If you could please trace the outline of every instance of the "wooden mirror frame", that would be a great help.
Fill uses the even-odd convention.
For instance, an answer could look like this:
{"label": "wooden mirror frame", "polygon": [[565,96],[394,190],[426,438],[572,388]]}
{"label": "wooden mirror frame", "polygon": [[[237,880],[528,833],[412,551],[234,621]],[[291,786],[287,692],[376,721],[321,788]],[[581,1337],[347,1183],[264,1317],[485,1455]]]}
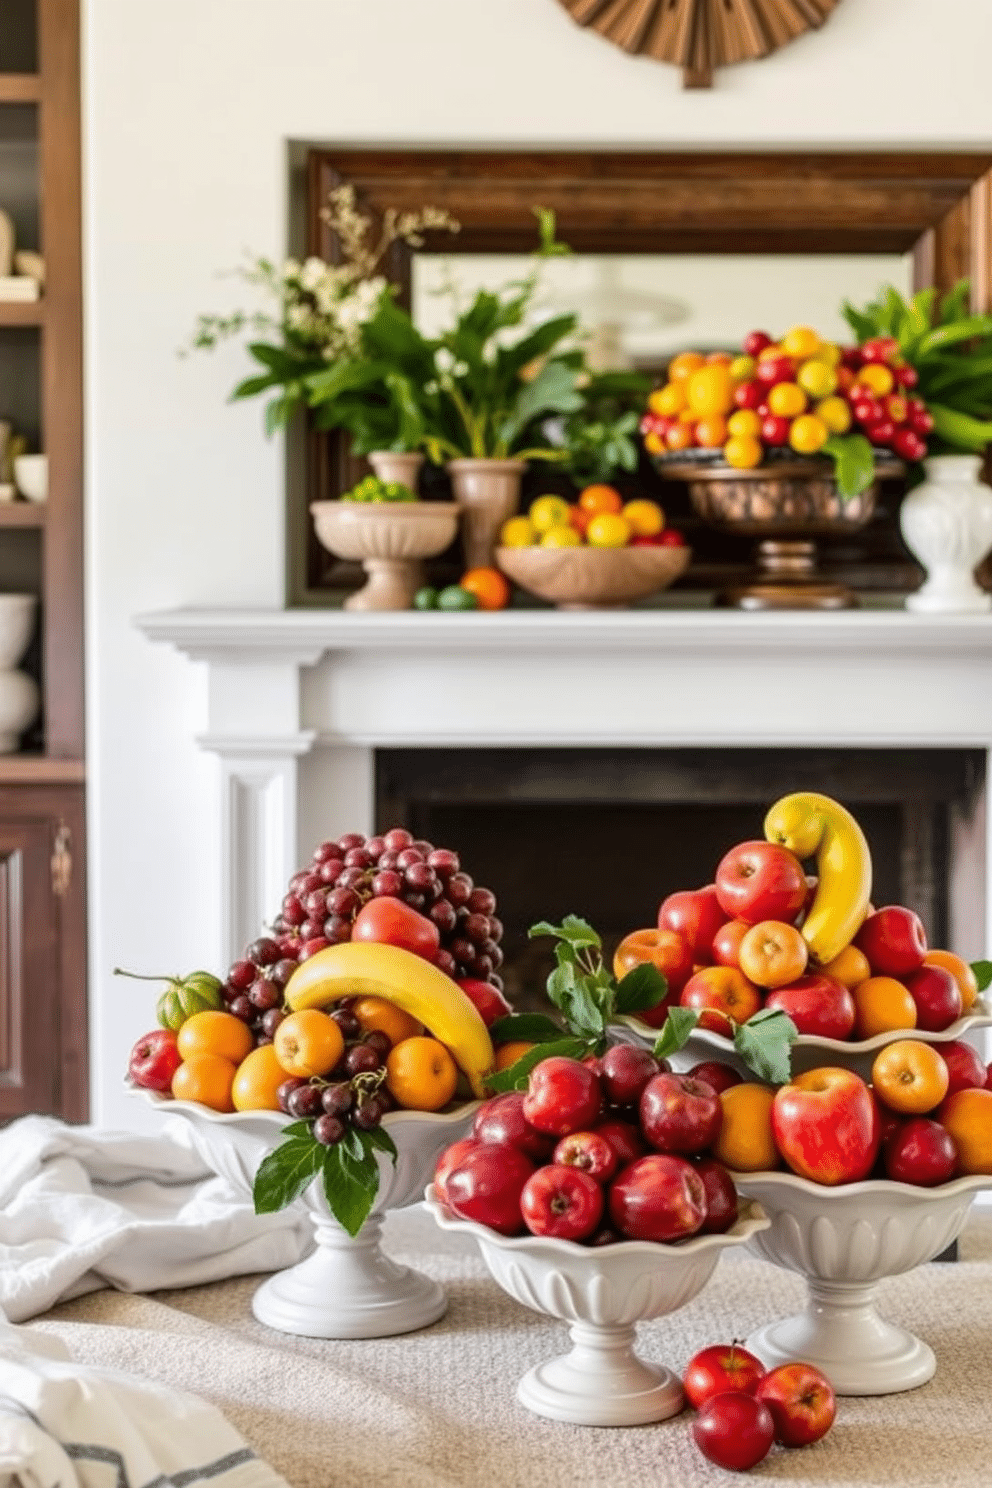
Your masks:
{"label": "wooden mirror frame", "polygon": [[[388,207],[415,211],[428,204],[444,208],[462,223],[461,233],[428,235],[424,251],[470,253],[529,253],[536,244],[535,204],[555,210],[559,234],[577,253],[653,253],[912,254],[914,286],[946,289],[965,276],[971,279],[974,309],[992,310],[992,153],[779,152],[644,152],[516,150],[344,150],[312,146],[305,150],[305,250],[334,262],[338,245],[318,214],[332,188],[352,183],[360,203],[377,218]],[[309,500],[338,494],[353,474],[341,441],[312,435],[290,452],[287,555],[289,604],[318,605],[332,602],[325,588],[314,582],[315,546],[307,507]],[[385,268],[409,302],[412,251],[399,243],[391,250]]]}

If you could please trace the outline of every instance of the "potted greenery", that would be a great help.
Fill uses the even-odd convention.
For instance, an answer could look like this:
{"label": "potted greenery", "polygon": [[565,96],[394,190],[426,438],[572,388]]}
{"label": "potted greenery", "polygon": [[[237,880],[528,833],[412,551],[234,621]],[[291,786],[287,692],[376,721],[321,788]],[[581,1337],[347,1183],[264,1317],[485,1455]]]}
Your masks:
{"label": "potted greenery", "polygon": [[970,285],[966,279],[941,298],[935,289],[922,290],[908,300],[889,285],[874,301],[858,309],[845,303],[844,316],[861,341],[871,337],[891,337],[917,376],[917,389],[933,419],[933,452],[924,462],[924,480],[905,496],[900,511],[900,526],[907,545],[929,572],[923,587],[905,600],[908,608],[927,612],[986,611],[992,608],[992,598],[975,583],[974,569],[992,545],[992,489],[981,480],[982,459],[992,440],[992,317],[969,312]]}

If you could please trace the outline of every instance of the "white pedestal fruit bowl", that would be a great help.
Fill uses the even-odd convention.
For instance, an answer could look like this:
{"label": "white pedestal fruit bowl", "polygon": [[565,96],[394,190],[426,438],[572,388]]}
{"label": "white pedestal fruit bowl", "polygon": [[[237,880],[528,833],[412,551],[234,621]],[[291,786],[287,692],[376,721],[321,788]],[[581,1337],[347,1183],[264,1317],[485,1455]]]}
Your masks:
{"label": "white pedestal fruit bowl", "polygon": [[427,1206],[441,1228],[474,1237],[491,1274],[504,1291],[527,1307],[569,1323],[573,1347],[569,1353],[531,1368],[521,1379],[516,1398],[537,1415],[581,1425],[619,1426],[643,1424],[670,1418],[683,1408],[683,1393],[678,1377],[665,1366],[647,1363],[635,1353],[636,1323],[669,1314],[691,1301],[705,1286],[725,1248],[745,1243],[769,1224],[758,1203],[744,1202],[737,1224],[726,1234],[701,1235],[673,1245],[628,1240],[596,1247],[531,1234],[508,1238],[481,1224],[460,1220],[438,1201],[432,1185],[427,1191]]}
{"label": "white pedestal fruit bowl", "polygon": [[879,1178],[830,1188],[787,1172],[734,1173],[738,1191],[759,1202],[770,1218],[770,1226],[751,1237],[750,1248],[775,1264],[806,1277],[809,1298],[804,1313],[765,1326],[747,1340],[747,1345],[769,1368],[797,1359],[821,1368],[840,1395],[880,1395],[915,1389],[935,1374],[936,1358],[928,1345],[908,1331],[885,1321],[877,1310],[877,1286],[882,1279],[904,1273],[933,1258],[959,1235],[976,1192],[992,1185],[989,1176],[967,1176],[930,1189]]}
{"label": "white pedestal fruit bowl", "polygon": [[[315,1249],[303,1261],[266,1279],[254,1294],[252,1309],[258,1321],[283,1332],[318,1338],[360,1339],[389,1336],[416,1330],[436,1322],[446,1312],[447,1295],[437,1282],[388,1258],[380,1248],[382,1214],[420,1200],[442,1150],[468,1133],[480,1103],[475,1101],[438,1113],[400,1109],[386,1114],[381,1125],[398,1148],[396,1166],[388,1154],[376,1152],[380,1184],[371,1213],[354,1239],[330,1214],[319,1175],[297,1201],[308,1213],[315,1227]],[[159,1109],[187,1120],[196,1150],[208,1166],[250,1196],[258,1164],[279,1144],[281,1132],[292,1119],[276,1110],[222,1114],[200,1105],[143,1092]]]}

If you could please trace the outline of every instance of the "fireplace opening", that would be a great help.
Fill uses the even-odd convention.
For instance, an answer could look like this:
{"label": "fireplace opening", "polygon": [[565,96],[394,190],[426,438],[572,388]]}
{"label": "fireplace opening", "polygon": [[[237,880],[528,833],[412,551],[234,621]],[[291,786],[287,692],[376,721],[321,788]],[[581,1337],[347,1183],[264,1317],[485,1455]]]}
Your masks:
{"label": "fireplace opening", "polygon": [[827,749],[386,749],[375,751],[376,830],[400,823],[435,844],[456,848],[468,873],[496,892],[505,929],[503,974],[507,996],[520,1009],[546,1006],[543,987],[553,962],[549,940],[528,941],[527,928],[541,918],[555,920],[572,911],[588,919],[601,932],[608,957],[625,933],[655,923],[659,903],[668,893],[709,883],[724,852],[739,841],[761,837],[765,810],[780,796],[796,790],[817,790],[838,798],[859,818],[873,852],[875,904],[900,903],[919,912],[931,942],[971,957],[985,954],[984,751],[975,750]]}

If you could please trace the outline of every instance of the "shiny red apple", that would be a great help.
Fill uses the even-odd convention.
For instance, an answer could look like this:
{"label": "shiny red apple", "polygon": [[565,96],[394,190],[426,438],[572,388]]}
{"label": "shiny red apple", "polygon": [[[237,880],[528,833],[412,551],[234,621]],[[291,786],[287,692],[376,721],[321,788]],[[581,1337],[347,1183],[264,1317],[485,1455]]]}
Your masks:
{"label": "shiny red apple", "polygon": [[743,919],[749,926],[767,920],[791,923],[802,909],[807,897],[807,884],[802,864],[794,854],[781,845],[764,841],[748,841],[737,845],[724,855],[716,871],[715,881],[717,901],[729,919]]}
{"label": "shiny red apple", "polygon": [[613,1227],[630,1239],[670,1242],[685,1238],[700,1231],[706,1217],[705,1185],[692,1164],[682,1158],[668,1154],[652,1153],[631,1163],[616,1176],[608,1192],[608,1208]]}
{"label": "shiny red apple", "polygon": [[737,1221],[739,1213],[738,1193],[731,1174],[724,1165],[715,1159],[704,1156],[695,1160],[696,1171],[703,1181],[706,1196],[707,1216],[701,1229],[702,1233],[722,1234],[727,1232]]}
{"label": "shiny red apple", "polygon": [[592,1127],[599,1116],[603,1102],[602,1086],[596,1070],[577,1060],[559,1056],[552,1056],[543,1060],[531,1070],[522,1108],[525,1119],[534,1128],[540,1132],[557,1137]]}
{"label": "shiny red apple", "polygon": [[457,984],[474,1005],[488,1028],[499,1019],[512,1014],[513,1008],[498,989],[491,983],[473,978],[458,979]]}
{"label": "shiny red apple", "polygon": [[961,1040],[949,1040],[938,1045],[938,1050],[948,1069],[949,1080],[947,1094],[966,1088],[984,1088],[987,1071],[976,1050],[969,1044]]}
{"label": "shiny red apple", "polygon": [[643,1090],[639,1106],[640,1127],[645,1138],[658,1151],[686,1156],[702,1153],[711,1146],[718,1136],[722,1122],[722,1108],[719,1097],[712,1088],[703,1082],[673,1073],[662,1073],[650,1080]]}
{"label": "shiny red apple", "polygon": [[853,1071],[829,1066],[805,1072],[777,1090],[772,1106],[772,1127],[775,1143],[789,1167],[801,1176],[826,1186],[858,1181],[868,1176],[874,1165],[880,1142],[880,1119],[875,1101],[866,1083]]}
{"label": "shiny red apple", "polygon": [[585,1239],[597,1229],[603,1214],[604,1202],[603,1190],[593,1177],[574,1166],[553,1163],[540,1168],[529,1177],[520,1194],[520,1205],[525,1225],[533,1234],[577,1241]]}
{"label": "shiny red apple", "polygon": [[836,1396],[831,1383],[821,1371],[804,1362],[794,1362],[779,1366],[764,1375],[755,1388],[755,1398],[767,1407],[773,1419],[776,1440],[786,1447],[801,1447],[821,1439],[829,1430],[836,1418]]}
{"label": "shiny red apple", "polygon": [[713,939],[727,917],[717,901],[716,886],[712,884],[695,891],[681,891],[671,894],[661,903],[658,913],[658,928],[672,930],[689,945],[695,964],[710,962]]}
{"label": "shiny red apple", "polygon": [[462,1159],[447,1175],[445,1183],[448,1207],[460,1218],[477,1222],[508,1236],[519,1234],[525,1227],[520,1205],[520,1197],[525,1184],[535,1171],[534,1164],[515,1147],[496,1144],[479,1144],[474,1151],[467,1152]]}
{"label": "shiny red apple", "polygon": [[554,1144],[553,1138],[534,1129],[527,1121],[523,1111],[524,1091],[514,1091],[492,1097],[479,1108],[474,1119],[472,1136],[477,1140],[490,1145],[501,1144],[515,1147],[537,1163],[549,1160]]}
{"label": "shiny red apple", "polygon": [[854,944],[867,958],[874,974],[902,978],[921,967],[927,951],[926,933],[921,920],[912,910],[899,906],[885,906],[868,915],[855,936]]}
{"label": "shiny red apple", "polygon": [[963,1002],[960,987],[954,976],[943,967],[924,964],[917,970],[903,977],[904,984],[909,991],[917,1010],[917,1029],[933,1032],[938,1032],[948,1028],[962,1016]]}
{"label": "shiny red apple", "polygon": [[718,1465],[731,1470],[746,1471],[766,1457],[775,1438],[774,1420],[768,1407],[749,1393],[730,1391],[709,1398],[692,1423],[693,1438],[703,1455]]}
{"label": "shiny red apple", "polygon": [[957,1147],[949,1132],[937,1121],[923,1117],[915,1117],[901,1122],[885,1138],[882,1151],[885,1174],[890,1180],[926,1187],[932,1187],[949,1181],[955,1174],[957,1162]]}
{"label": "shiny red apple", "polygon": [[698,1353],[689,1362],[682,1382],[686,1400],[697,1411],[713,1396],[729,1391],[753,1393],[758,1382],[767,1372],[764,1364],[739,1343],[711,1345]]}
{"label": "shiny red apple", "polygon": [[841,1040],[849,1039],[855,1026],[856,1012],[854,1000],[849,990],[833,977],[820,973],[810,973],[783,987],[774,989],[765,999],[765,1007],[783,1011],[793,1020],[799,1033]]}

